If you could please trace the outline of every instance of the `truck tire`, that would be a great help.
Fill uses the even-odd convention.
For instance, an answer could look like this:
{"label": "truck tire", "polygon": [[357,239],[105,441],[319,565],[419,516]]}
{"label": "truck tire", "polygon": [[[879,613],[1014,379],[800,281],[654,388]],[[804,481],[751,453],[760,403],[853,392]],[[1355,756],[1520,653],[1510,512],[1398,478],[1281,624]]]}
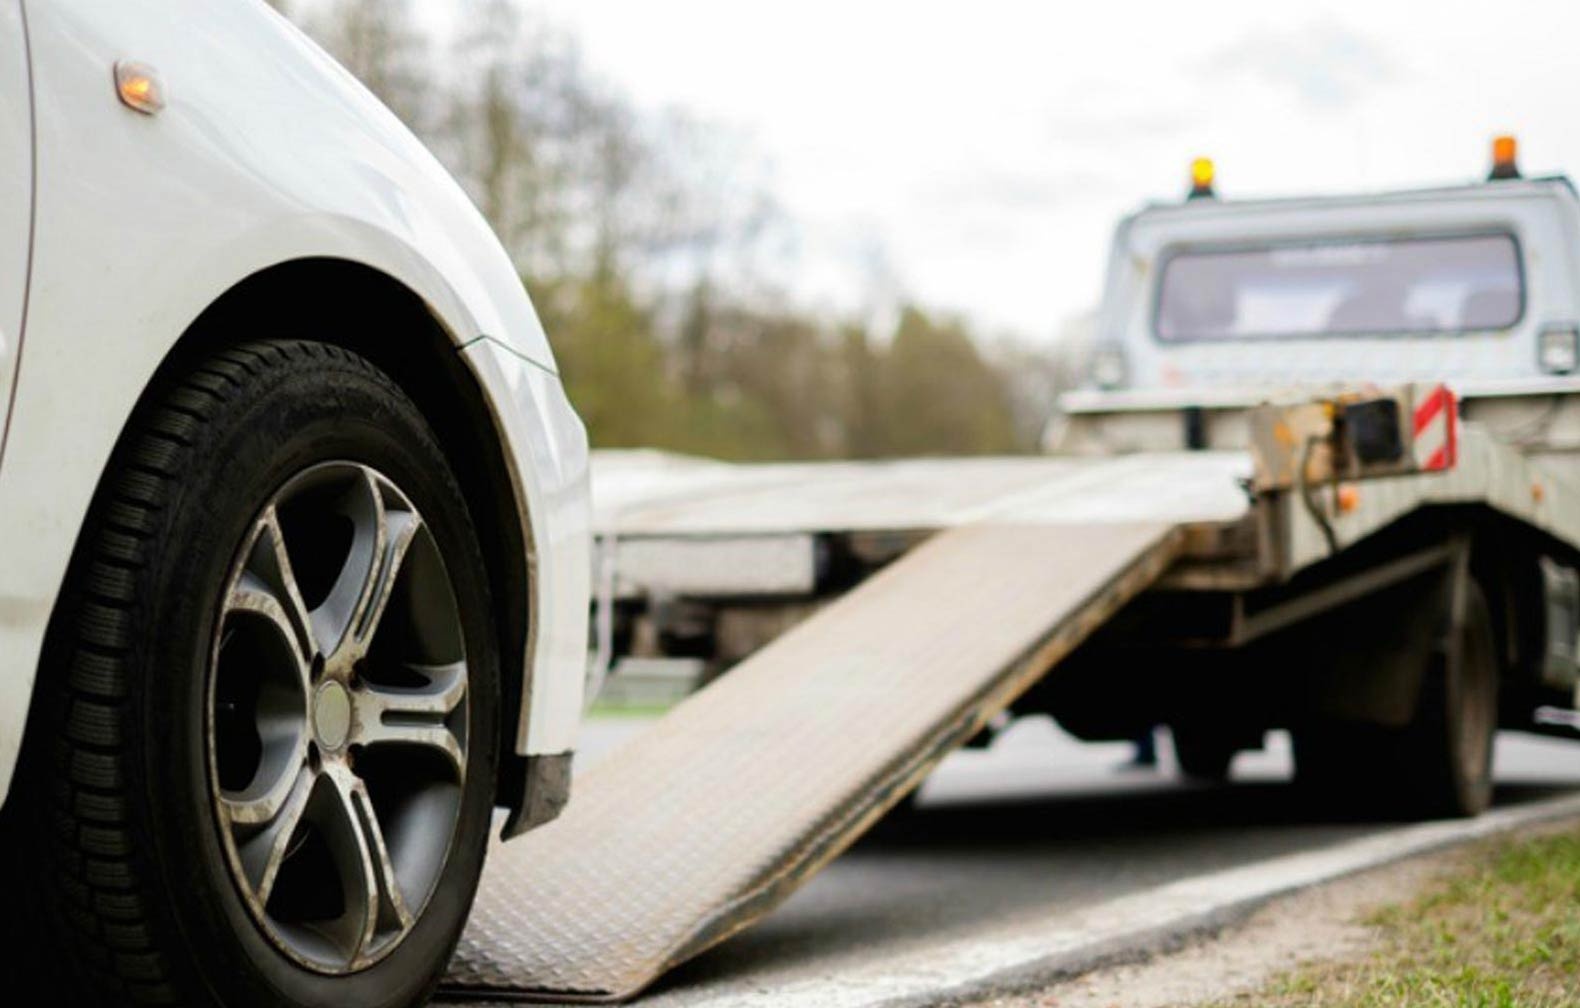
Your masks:
{"label": "truck tire", "polygon": [[1499,668],[1495,634],[1487,601],[1475,581],[1468,582],[1463,618],[1448,654],[1437,654],[1424,679],[1416,716],[1402,737],[1401,765],[1407,770],[1401,797],[1410,799],[1417,814],[1427,818],[1475,816],[1489,807],[1492,795],[1492,751],[1498,720]]}
{"label": "truck tire", "polygon": [[1177,762],[1183,774],[1190,779],[1209,782],[1223,782],[1229,779],[1232,762],[1240,747],[1233,738],[1218,730],[1187,725],[1171,725],[1170,730]]}
{"label": "truck tire", "polygon": [[486,573],[464,499],[431,429],[401,389],[366,360],[325,343],[280,340],[247,343],[215,353],[149,392],[119,444],[98,490],[51,623],[6,828],[29,866],[21,912],[38,955],[23,965],[57,1003],[294,1006],[337,1004],[390,1008],[423,1003],[436,986],[470,908],[483,861],[499,756],[499,666]]}
{"label": "truck tire", "polygon": [[1478,585],[1472,580],[1466,586],[1465,612],[1451,642],[1429,654],[1414,715],[1402,729],[1365,724],[1318,723],[1295,727],[1293,733],[1297,783],[1323,806],[1385,817],[1439,818],[1473,816],[1487,809],[1492,797],[1491,757],[1498,716],[1498,660],[1490,610]]}

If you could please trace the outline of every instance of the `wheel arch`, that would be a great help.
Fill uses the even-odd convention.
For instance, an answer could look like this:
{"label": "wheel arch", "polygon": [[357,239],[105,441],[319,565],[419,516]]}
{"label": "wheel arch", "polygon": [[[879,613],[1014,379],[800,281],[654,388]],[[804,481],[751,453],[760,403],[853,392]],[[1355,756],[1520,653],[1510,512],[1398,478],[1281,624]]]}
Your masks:
{"label": "wheel arch", "polygon": [[[514,742],[527,717],[530,698],[529,624],[533,614],[529,501],[520,498],[509,460],[507,444],[490,408],[488,393],[460,350],[465,341],[448,329],[422,297],[401,281],[376,268],[347,259],[303,257],[258,270],[225,291],[196,318],[166,355],[150,388],[159,387],[160,378],[225,345],[255,337],[293,335],[333,344],[366,358],[390,376],[413,401],[437,435],[468,504],[481,545],[495,607],[494,623],[502,666],[500,779],[496,784],[496,804],[514,807],[522,801],[519,777],[525,772]],[[303,327],[309,312],[313,325]]]}

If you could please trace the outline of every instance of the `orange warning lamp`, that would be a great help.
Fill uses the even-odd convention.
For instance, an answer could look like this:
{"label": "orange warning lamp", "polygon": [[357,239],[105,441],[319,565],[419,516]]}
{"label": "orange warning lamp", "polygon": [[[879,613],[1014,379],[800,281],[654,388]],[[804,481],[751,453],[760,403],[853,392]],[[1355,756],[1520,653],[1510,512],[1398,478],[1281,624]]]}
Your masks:
{"label": "orange warning lamp", "polygon": [[1193,160],[1190,167],[1191,185],[1188,198],[1193,199],[1214,197],[1215,167],[1214,163],[1210,158],[1198,157]]}
{"label": "orange warning lamp", "polygon": [[1501,135],[1494,138],[1492,146],[1492,166],[1489,176],[1489,180],[1498,180],[1517,179],[1521,177],[1517,162],[1518,147],[1516,138],[1511,135]]}

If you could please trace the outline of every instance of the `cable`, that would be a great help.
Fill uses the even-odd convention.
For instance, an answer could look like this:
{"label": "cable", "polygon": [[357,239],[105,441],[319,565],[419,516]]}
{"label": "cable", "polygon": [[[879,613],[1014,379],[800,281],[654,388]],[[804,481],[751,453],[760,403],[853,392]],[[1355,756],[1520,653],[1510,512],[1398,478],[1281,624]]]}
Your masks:
{"label": "cable", "polygon": [[1331,553],[1336,553],[1339,549],[1338,537],[1327,516],[1323,512],[1317,499],[1307,479],[1307,473],[1313,450],[1324,439],[1319,435],[1312,434],[1307,437],[1296,476],[1297,488],[1308,512],[1321,530]]}

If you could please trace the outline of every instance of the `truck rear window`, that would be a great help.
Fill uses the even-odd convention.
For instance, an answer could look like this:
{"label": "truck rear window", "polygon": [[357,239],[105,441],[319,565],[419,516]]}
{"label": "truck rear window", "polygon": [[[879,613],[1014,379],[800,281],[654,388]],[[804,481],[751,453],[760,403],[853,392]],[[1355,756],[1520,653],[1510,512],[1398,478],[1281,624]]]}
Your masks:
{"label": "truck rear window", "polygon": [[1166,255],[1159,284],[1155,331],[1162,340],[1285,339],[1333,335],[1446,334],[1504,328],[1516,324],[1523,313],[1524,291],[1517,242],[1509,233],[1472,236],[1308,241],[1213,249],[1188,249]]}

